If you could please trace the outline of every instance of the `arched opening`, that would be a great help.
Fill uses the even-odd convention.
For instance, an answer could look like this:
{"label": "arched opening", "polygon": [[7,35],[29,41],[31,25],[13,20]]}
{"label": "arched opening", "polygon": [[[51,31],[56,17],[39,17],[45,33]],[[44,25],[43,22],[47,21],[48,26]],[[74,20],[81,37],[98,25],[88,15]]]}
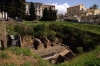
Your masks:
{"label": "arched opening", "polygon": [[0,50],[4,50],[4,44],[3,40],[0,40]]}

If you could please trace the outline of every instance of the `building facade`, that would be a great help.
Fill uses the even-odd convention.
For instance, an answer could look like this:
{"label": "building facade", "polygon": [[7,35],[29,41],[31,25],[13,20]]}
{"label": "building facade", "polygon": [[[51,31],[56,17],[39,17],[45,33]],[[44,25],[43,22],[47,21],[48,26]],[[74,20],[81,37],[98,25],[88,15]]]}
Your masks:
{"label": "building facade", "polygon": [[[37,19],[41,19],[39,18],[43,17],[43,12],[44,8],[48,8],[51,7],[51,9],[56,11],[58,10],[55,10],[55,6],[53,5],[48,5],[38,2],[32,2],[34,3],[35,11],[37,18]],[[29,12],[29,10],[31,2],[27,2],[25,3],[26,7],[26,14],[29,15],[30,15]]]}
{"label": "building facade", "polygon": [[44,10],[44,8],[50,9],[49,8],[50,6],[52,10],[55,10],[55,6],[54,5],[50,5],[44,4],[42,6],[42,10]]}
{"label": "building facade", "polygon": [[[34,2],[35,11],[37,18],[38,19],[42,17],[42,11],[43,13],[42,9],[42,5],[43,3],[38,2]],[[29,15],[30,15],[29,12],[29,10],[31,2],[27,2],[25,3],[26,7],[26,14]]]}
{"label": "building facade", "polygon": [[79,4],[81,5],[78,5],[67,8],[67,15],[71,17],[76,16],[80,16],[80,12],[81,13],[86,10],[86,8],[83,4]]}

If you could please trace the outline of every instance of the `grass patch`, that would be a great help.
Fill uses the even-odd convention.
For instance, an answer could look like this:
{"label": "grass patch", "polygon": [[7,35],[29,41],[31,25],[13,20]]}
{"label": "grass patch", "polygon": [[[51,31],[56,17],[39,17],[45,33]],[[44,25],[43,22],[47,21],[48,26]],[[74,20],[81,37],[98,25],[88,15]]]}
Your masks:
{"label": "grass patch", "polygon": [[54,66],[54,65],[45,60],[42,60],[44,59],[39,56],[34,54],[34,56],[33,57],[37,59],[38,59],[38,64],[37,62],[38,66]]}
{"label": "grass patch", "polygon": [[8,54],[5,52],[0,52],[0,59],[7,59],[8,58]]}
{"label": "grass patch", "polygon": [[5,64],[1,64],[0,66],[19,66],[17,64],[11,63],[7,64],[9,63],[3,63]]}
{"label": "grass patch", "polygon": [[97,58],[98,54],[100,50],[100,46],[99,46],[94,50],[92,51],[87,53],[81,54],[75,58],[70,62],[68,62],[61,64],[56,65],[58,66],[100,66],[100,62],[99,64],[100,60],[100,59]]}
{"label": "grass patch", "polygon": [[31,66],[33,65],[29,62],[27,62],[22,65],[23,66]]}
{"label": "grass patch", "polygon": [[30,56],[32,56],[32,54],[29,48],[25,48],[15,47],[13,48],[8,48],[13,52],[11,53],[15,53],[17,55]]}

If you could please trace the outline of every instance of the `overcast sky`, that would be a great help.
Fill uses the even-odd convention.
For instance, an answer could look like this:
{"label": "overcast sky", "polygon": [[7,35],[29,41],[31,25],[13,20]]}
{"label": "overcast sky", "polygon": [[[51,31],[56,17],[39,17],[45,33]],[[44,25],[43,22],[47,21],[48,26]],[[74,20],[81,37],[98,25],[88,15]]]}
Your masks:
{"label": "overcast sky", "polygon": [[57,10],[58,10],[58,13],[62,13],[62,14],[67,12],[66,9],[67,8],[71,6],[78,5],[79,4],[83,4],[88,8],[94,4],[97,4],[99,7],[100,9],[100,2],[99,4],[100,0],[25,0],[28,2],[32,2],[30,1],[35,2],[40,2],[46,4],[51,4],[55,5]]}

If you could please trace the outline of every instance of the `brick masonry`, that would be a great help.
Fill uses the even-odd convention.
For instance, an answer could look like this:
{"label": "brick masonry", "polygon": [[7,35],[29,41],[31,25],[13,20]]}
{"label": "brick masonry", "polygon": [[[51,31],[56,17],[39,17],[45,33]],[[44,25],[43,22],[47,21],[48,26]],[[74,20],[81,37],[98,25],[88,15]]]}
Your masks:
{"label": "brick masonry", "polygon": [[0,21],[0,42],[2,40],[4,44],[4,47],[7,47],[7,43],[6,34],[6,26],[5,21]]}

